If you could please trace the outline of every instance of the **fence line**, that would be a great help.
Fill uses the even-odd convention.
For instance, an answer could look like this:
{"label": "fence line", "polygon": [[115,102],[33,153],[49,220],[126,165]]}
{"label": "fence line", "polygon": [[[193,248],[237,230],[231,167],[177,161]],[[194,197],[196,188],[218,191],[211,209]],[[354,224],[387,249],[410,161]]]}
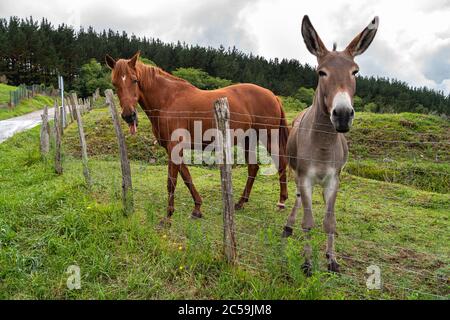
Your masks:
{"label": "fence line", "polygon": [[49,96],[53,96],[55,92],[54,91],[54,90],[49,89],[44,86],[40,85],[36,85],[28,86],[22,84],[15,90],[10,91],[9,94],[9,100],[8,107],[13,108],[21,102],[22,100],[31,98],[39,94],[47,95]]}
{"label": "fence line", "polygon": [[[178,120],[194,120],[198,119],[198,116],[202,116],[202,120],[208,120],[215,121],[213,111],[174,111],[162,109],[153,109],[150,111],[152,119],[168,119],[163,114],[171,115],[175,114],[180,115]],[[377,142],[399,144],[397,143],[408,144],[413,144],[450,145],[450,141],[416,141],[394,140],[370,139],[372,138],[359,137],[358,140]],[[301,130],[306,130],[311,132],[324,133],[332,135],[337,135],[338,133],[331,132],[317,129],[310,127],[312,128],[298,128]],[[279,118],[270,117],[264,116],[255,116],[258,120],[259,118],[263,119],[280,120]],[[249,122],[241,121],[230,118],[230,123],[247,124]],[[251,124],[258,125],[267,125],[267,123],[262,121],[255,121]],[[245,115],[243,114],[230,111],[230,115],[236,114],[237,115]],[[382,129],[383,132],[388,131],[393,132],[397,132],[394,130],[390,130]],[[431,135],[433,134],[422,133],[418,133],[418,135]],[[276,129],[280,127],[279,125],[273,125],[273,129]],[[207,117],[203,116],[203,114],[208,114],[211,116]],[[291,126],[286,126],[287,128],[291,128]],[[157,115],[158,112],[161,115]]]}
{"label": "fence line", "polygon": [[[281,253],[279,256],[269,257],[256,249],[242,245],[238,242],[244,238],[264,247],[272,246],[275,251],[278,249],[282,250],[286,242],[280,240],[280,248],[267,238],[261,239],[264,234],[260,235],[242,230],[239,225],[235,226],[235,220],[247,219],[257,224],[261,232],[267,232],[271,226],[281,234],[283,223],[268,219],[264,220],[240,213],[235,216],[234,211],[233,193],[231,175],[231,138],[227,129],[233,121],[229,116],[234,113],[228,111],[225,99],[216,103],[215,108],[208,112],[212,117],[206,119],[217,123],[217,127],[222,134],[218,136],[223,139],[219,144],[226,163],[220,166],[221,170],[222,201],[223,205],[223,225],[215,224],[210,221],[209,230],[216,229],[223,232],[223,239],[208,239],[223,248],[228,261],[252,270],[256,272],[272,272],[268,270],[263,270],[262,263],[251,265],[254,260],[242,258],[247,255],[253,255],[255,259],[263,260],[272,259],[282,267],[286,258]],[[127,186],[128,190],[132,190],[131,181],[131,171],[124,138],[121,132],[119,121],[112,91],[108,91],[106,94],[118,140],[122,166],[122,179],[129,179]],[[436,274],[429,270],[413,270],[385,262],[376,262],[381,258],[375,258],[368,261],[343,254],[336,254],[340,259],[347,260],[369,265],[375,262],[384,268],[397,271],[422,280],[431,281],[439,281]],[[395,284],[385,283],[386,287],[390,287],[441,299],[445,299],[445,296],[426,292],[412,288],[404,288]],[[336,236],[353,240],[373,246],[379,246],[379,242],[366,240],[359,237],[346,234]],[[72,106],[76,111],[89,111],[92,106],[88,100],[77,101],[85,107],[80,110],[76,107],[76,97]],[[414,249],[400,247],[395,245],[391,248],[412,250],[416,253],[426,254],[427,257],[441,257],[435,254],[420,252]],[[340,276],[349,278],[356,283],[360,283],[359,276],[346,272]],[[221,211],[219,207],[203,203],[203,208],[208,208],[213,212]],[[384,247],[376,247],[376,250],[388,255],[393,253]],[[303,234],[299,233],[291,240],[299,242],[303,240]],[[399,141],[388,141],[394,143],[421,143],[425,145],[434,143]],[[186,115],[181,117],[177,121],[191,120],[196,118]],[[323,230],[313,229],[317,234],[322,235],[326,234]],[[160,127],[160,119],[168,120],[162,116],[155,116]],[[417,225],[406,225],[405,228],[418,229]],[[133,204],[133,208],[144,209],[138,204]],[[359,294],[348,290],[347,294],[355,295]],[[124,171],[124,162],[128,164],[128,169]],[[80,114],[74,113],[75,118],[81,118]],[[332,288],[336,290],[341,289],[344,293],[346,288]],[[446,141],[435,145],[447,145]],[[311,158],[306,158],[302,160],[316,161]],[[450,175],[444,172],[440,174],[446,176]],[[375,140],[384,144],[386,141]],[[449,258],[442,256],[443,261]],[[177,235],[186,240],[181,234]],[[140,190],[138,186],[133,190]],[[220,232],[213,232],[213,234],[220,234]],[[123,205],[126,209],[126,201]],[[165,140],[158,140],[164,143]],[[210,236],[205,233],[205,237]],[[401,199],[393,197],[392,199]],[[364,288],[359,285],[358,288]],[[125,181],[122,185],[124,188]]]}

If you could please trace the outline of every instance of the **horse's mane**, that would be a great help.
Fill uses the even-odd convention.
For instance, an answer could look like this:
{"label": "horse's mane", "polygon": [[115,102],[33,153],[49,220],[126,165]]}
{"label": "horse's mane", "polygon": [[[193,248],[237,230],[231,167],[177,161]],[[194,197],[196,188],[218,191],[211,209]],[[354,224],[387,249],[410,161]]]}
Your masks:
{"label": "horse's mane", "polygon": [[169,73],[158,67],[154,66],[147,65],[139,61],[136,64],[136,69],[138,73],[139,78],[142,85],[150,85],[152,81],[156,76],[160,76],[170,80],[186,84],[190,86],[194,87],[192,84],[185,80]]}

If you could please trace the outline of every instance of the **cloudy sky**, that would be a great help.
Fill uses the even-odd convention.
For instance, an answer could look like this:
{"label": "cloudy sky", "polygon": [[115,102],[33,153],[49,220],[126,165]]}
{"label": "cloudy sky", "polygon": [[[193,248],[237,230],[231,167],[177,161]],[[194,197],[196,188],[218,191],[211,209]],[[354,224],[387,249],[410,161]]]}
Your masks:
{"label": "cloudy sky", "polygon": [[380,28],[374,43],[364,55],[357,58],[361,68],[361,74],[392,77],[408,82],[411,86],[426,86],[450,93],[450,0],[307,0],[132,0],[84,0],[70,1],[44,0],[40,1],[28,0],[2,1],[0,5],[0,12],[3,17],[14,15],[21,16],[46,17],[55,24],[63,22],[77,26],[92,26],[99,30],[106,28],[133,33],[139,36],[157,37],[165,41],[185,41],[189,44],[234,46],[246,52],[252,52],[268,58],[295,58],[303,63],[316,64],[315,58],[307,51],[301,38],[300,26],[303,15],[308,14],[324,42],[330,48],[335,40],[341,50],[378,14],[380,18]]}

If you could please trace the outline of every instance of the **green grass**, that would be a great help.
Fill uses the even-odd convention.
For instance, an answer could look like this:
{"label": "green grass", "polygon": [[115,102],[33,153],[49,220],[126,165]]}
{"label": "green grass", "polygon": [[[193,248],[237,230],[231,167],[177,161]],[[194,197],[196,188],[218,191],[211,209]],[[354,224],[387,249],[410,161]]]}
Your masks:
{"label": "green grass", "polygon": [[40,95],[38,95],[33,98],[23,100],[11,110],[8,108],[0,108],[0,120],[3,120],[22,115],[38,110],[42,109],[46,106],[53,106],[53,98]]}
{"label": "green grass", "polygon": [[[222,230],[220,176],[217,169],[191,167],[194,180],[204,200],[203,212],[206,217],[199,221],[191,221],[192,200],[185,186],[179,181],[176,197],[176,210],[171,229],[158,230],[157,226],[166,209],[166,165],[135,160],[131,162],[136,212],[129,216],[122,215],[120,167],[110,135],[114,134],[108,123],[106,110],[95,110],[84,117],[88,139],[89,151],[97,155],[89,162],[94,183],[91,192],[85,188],[80,160],[71,154],[77,149],[76,131],[73,123],[65,133],[64,175],[53,174],[52,159],[42,160],[38,150],[39,127],[18,135],[0,145],[0,299],[201,299],[377,299],[381,298],[430,299],[449,296],[449,224],[450,195],[423,191],[399,184],[381,182],[344,174],[336,206],[338,233],[336,248],[343,271],[339,276],[326,274],[324,253],[325,237],[318,227],[312,234],[316,272],[312,278],[304,278],[300,268],[302,261],[300,253],[303,243],[298,221],[293,239],[284,242],[279,238],[288,212],[279,212],[274,208],[278,198],[277,176],[258,176],[251,199],[244,211],[238,212],[236,218],[239,264],[235,267],[226,266],[221,251]],[[368,291],[365,286],[365,269],[373,263],[381,267],[384,286],[382,291]],[[132,157],[139,160],[158,156],[160,151],[153,152],[139,137],[129,140]],[[65,272],[71,264],[81,267],[81,290],[69,291],[66,286],[68,276]],[[238,167],[233,172],[235,199],[243,189],[247,173],[245,167]],[[324,209],[318,188],[313,199],[317,226],[321,225]],[[288,208],[292,208],[294,191],[291,180]],[[140,130],[147,133],[141,116]],[[92,145],[105,143],[111,147]]]}
{"label": "green grass", "polygon": [[450,155],[448,152],[448,147],[450,143],[450,122],[437,116],[408,113],[392,114],[357,113],[351,133],[348,136],[353,158],[357,159],[372,158],[406,159],[423,160],[431,161],[437,163],[444,163],[450,161]]}
{"label": "green grass", "polygon": [[450,166],[448,162],[444,163],[437,163],[421,160],[384,161],[370,160],[355,160],[351,159],[346,165],[344,170],[350,174],[380,181],[384,181],[394,183],[399,183],[415,187],[419,189],[429,191],[441,193],[450,193]]}
{"label": "green grass", "polygon": [[0,83],[0,106],[4,105],[6,107],[10,100],[10,92],[13,91],[14,91],[18,88],[16,87]]}

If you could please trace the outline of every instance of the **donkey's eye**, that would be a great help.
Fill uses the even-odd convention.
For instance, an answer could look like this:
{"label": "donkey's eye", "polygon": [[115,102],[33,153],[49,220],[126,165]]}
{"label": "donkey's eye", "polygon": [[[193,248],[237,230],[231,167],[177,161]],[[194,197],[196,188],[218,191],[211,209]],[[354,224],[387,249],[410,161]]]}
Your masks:
{"label": "donkey's eye", "polygon": [[322,77],[326,77],[327,75],[327,73],[321,70],[319,71],[318,72],[319,76]]}
{"label": "donkey's eye", "polygon": [[359,70],[354,70],[352,73],[353,76],[356,76],[359,72]]}

